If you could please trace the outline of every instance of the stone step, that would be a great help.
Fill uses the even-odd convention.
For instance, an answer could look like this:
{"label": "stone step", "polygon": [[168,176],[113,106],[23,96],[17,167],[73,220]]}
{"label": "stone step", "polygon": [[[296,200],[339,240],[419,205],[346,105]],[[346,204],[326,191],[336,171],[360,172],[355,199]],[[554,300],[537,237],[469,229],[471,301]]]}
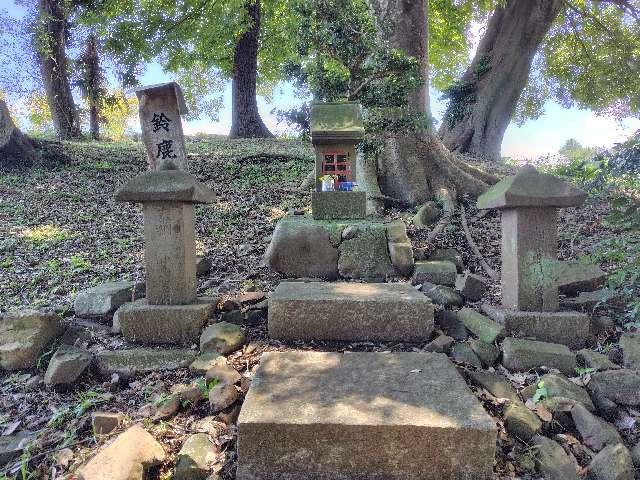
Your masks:
{"label": "stone step", "polygon": [[270,337],[281,340],[383,341],[395,341],[418,342],[428,341],[433,328],[434,309],[430,299],[407,284],[370,284],[339,282],[335,283],[313,282],[281,282],[269,300],[268,325]]}
{"label": "stone step", "polygon": [[242,408],[239,421],[237,480],[272,480],[285,478],[291,480],[429,480],[492,479],[497,431],[494,420],[487,414],[445,354],[429,353],[386,353],[368,352],[348,353],[298,352],[273,352],[264,354]]}

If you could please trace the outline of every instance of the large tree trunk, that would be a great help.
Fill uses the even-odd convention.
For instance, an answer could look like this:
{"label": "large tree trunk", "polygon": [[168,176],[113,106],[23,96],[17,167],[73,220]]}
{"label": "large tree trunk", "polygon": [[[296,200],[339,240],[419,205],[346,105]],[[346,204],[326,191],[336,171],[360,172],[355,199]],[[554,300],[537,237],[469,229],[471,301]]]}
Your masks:
{"label": "large tree trunk", "polygon": [[[390,135],[385,140],[385,145],[377,160],[378,185],[363,185],[375,201],[378,190],[383,195],[379,197],[383,202],[410,205],[417,205],[435,197],[450,205],[458,197],[466,194],[476,197],[486,190],[488,186],[498,180],[494,176],[486,174],[466,164],[446,149],[432,131],[428,130],[398,135]],[[374,0],[372,4],[384,33],[390,25],[391,30],[390,39],[393,46],[416,58],[419,62],[424,76],[423,87],[409,97],[407,108],[410,112],[429,115],[428,102],[428,0]],[[372,209],[380,206],[370,202]]]}
{"label": "large tree trunk", "polygon": [[443,142],[450,150],[494,160],[499,158],[504,133],[514,113],[519,97],[527,82],[534,57],[543,39],[563,7],[563,0],[509,0],[504,7],[497,6],[487,26],[487,30],[478,47],[475,57],[460,81],[450,89],[450,102],[439,133]]}
{"label": "large tree trunk", "polygon": [[263,122],[258,111],[256,94],[257,60],[259,44],[260,24],[260,0],[247,0],[244,7],[251,26],[242,34],[235,46],[232,85],[232,121],[230,137],[235,138],[272,137],[273,136]]}
{"label": "large tree trunk", "polygon": [[43,80],[56,134],[62,139],[80,137],[79,119],[77,110],[72,97],[67,66],[66,48],[67,36],[67,21],[65,9],[65,0],[39,0],[39,18],[38,31],[36,35],[36,48]]}
{"label": "large tree trunk", "polygon": [[100,109],[102,73],[100,66],[97,39],[95,34],[90,34],[87,43],[83,58],[84,66],[86,70],[84,75],[86,100],[89,108],[89,114],[90,134],[92,139],[99,140],[100,130]]}
{"label": "large tree trunk", "polygon": [[0,99],[0,168],[5,167],[26,166],[30,165],[39,157],[31,139],[23,134],[15,125],[5,102]]}

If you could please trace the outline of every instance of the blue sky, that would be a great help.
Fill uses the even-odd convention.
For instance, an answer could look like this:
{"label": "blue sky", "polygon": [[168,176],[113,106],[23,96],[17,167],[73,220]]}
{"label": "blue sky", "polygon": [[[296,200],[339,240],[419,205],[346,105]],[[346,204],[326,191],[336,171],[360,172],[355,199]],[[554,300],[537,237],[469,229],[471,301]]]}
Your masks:
{"label": "blue sky", "polygon": [[[585,146],[601,146],[608,147],[625,139],[636,130],[640,129],[640,119],[630,119],[620,122],[608,117],[597,116],[592,112],[575,108],[566,109],[553,102],[546,102],[545,113],[538,119],[526,122],[522,127],[512,123],[507,129],[502,147],[502,155],[521,159],[556,153],[568,138],[574,138]],[[298,105],[301,101],[295,95],[291,85],[283,83],[277,87],[270,102],[260,96],[258,100],[259,111],[268,127],[274,132],[281,133],[285,131],[284,125],[279,125],[275,117],[270,112],[274,109],[286,109]],[[185,122],[185,133],[190,134],[200,132],[223,134],[228,133],[231,121],[231,87],[227,85],[223,93],[224,107],[220,112],[218,121],[214,122],[207,118],[194,121]],[[151,84],[160,83],[169,79],[158,64],[150,64],[140,80],[142,84]],[[438,92],[432,91],[433,115],[440,119],[445,108]],[[1,8],[7,9],[10,15],[21,16],[24,9],[15,5],[14,0],[0,0]]]}

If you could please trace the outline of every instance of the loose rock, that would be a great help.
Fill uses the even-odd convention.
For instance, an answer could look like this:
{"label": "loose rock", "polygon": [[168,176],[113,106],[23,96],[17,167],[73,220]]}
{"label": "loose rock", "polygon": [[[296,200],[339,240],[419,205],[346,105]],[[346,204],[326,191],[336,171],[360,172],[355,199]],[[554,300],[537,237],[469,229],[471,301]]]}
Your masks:
{"label": "loose rock", "polygon": [[473,383],[483,388],[484,388],[497,398],[504,398],[517,403],[519,400],[517,393],[513,389],[508,381],[503,377],[497,374],[479,371],[477,372],[468,372],[469,377]]}
{"label": "loose rock", "polygon": [[427,283],[431,283],[437,285],[454,286],[456,281],[457,270],[454,263],[447,261],[420,261],[415,263],[414,272],[412,279],[412,283],[415,285]]}
{"label": "loose rock", "polygon": [[144,296],[145,286],[143,282],[137,282],[124,281],[120,282],[109,282],[79,292],[74,302],[74,309],[77,316],[103,316],[113,312],[125,303],[134,301],[136,299]]}
{"label": "loose rock", "polygon": [[451,357],[456,361],[474,366],[478,368],[482,368],[482,363],[468,343],[457,343],[452,349],[451,353]]}
{"label": "loose rock", "polygon": [[92,415],[92,428],[94,433],[98,435],[109,434],[122,425],[124,419],[124,415],[120,413],[98,412],[94,412]]}
{"label": "loose rock", "polygon": [[532,443],[537,446],[537,454],[536,463],[538,468],[544,475],[546,480],[581,480],[576,471],[577,466],[575,461],[572,457],[568,456],[562,447],[556,442],[540,435],[536,435],[532,440]]}
{"label": "loose rock", "polygon": [[209,380],[216,379],[220,382],[230,384],[228,385],[233,385],[240,381],[242,377],[237,371],[236,369],[228,365],[218,365],[213,367],[207,371],[205,377],[207,381]]}
{"label": "loose rock", "polygon": [[542,423],[538,416],[529,410],[525,405],[520,402],[510,402],[507,406],[504,413],[505,421],[505,428],[509,434],[527,443],[542,427]]}
{"label": "loose rock", "polygon": [[610,361],[607,356],[589,349],[583,349],[578,351],[576,355],[577,362],[581,367],[592,368],[597,371],[601,371],[613,369],[620,369],[620,366]]}
{"label": "loose rock", "polygon": [[610,370],[591,374],[591,380],[587,386],[587,390],[591,393],[596,390],[610,400],[617,404],[633,406],[640,405],[640,374],[634,371],[626,369]]}
{"label": "loose rock", "polygon": [[193,372],[200,375],[205,374],[209,370],[214,367],[218,365],[222,365],[226,364],[226,358],[217,352],[213,351],[211,352],[206,352],[202,353],[189,365],[189,369]]}
{"label": "loose rock", "polygon": [[91,363],[93,357],[91,353],[82,349],[67,345],[61,345],[50,360],[48,367],[44,376],[44,381],[47,386],[69,385],[74,383],[78,379]]}
{"label": "loose rock", "polygon": [[502,362],[505,368],[514,371],[527,371],[536,367],[545,366],[557,369],[565,373],[574,373],[576,364],[575,356],[566,346],[557,344],[520,339],[509,337],[504,340],[503,345],[503,358]]}
{"label": "loose rock", "polygon": [[601,450],[608,445],[613,445],[624,442],[614,426],[590,413],[584,406],[577,404],[571,410],[571,415],[577,430],[579,431],[585,445],[593,450],[597,452]]}
{"label": "loose rock", "polygon": [[464,303],[464,299],[460,293],[455,291],[453,288],[441,285],[436,285],[428,283],[424,283],[422,286],[421,291],[436,304],[441,305],[446,308],[461,307]]}
{"label": "loose rock", "polygon": [[478,275],[467,273],[467,274],[458,276],[456,280],[456,287],[467,300],[474,302],[480,301],[487,291],[488,285],[488,280]]}
{"label": "loose rock", "polygon": [[209,391],[209,402],[212,413],[217,413],[233,404],[238,398],[238,392],[234,385],[222,382],[216,385]]}
{"label": "loose rock", "polygon": [[491,344],[504,337],[505,333],[503,326],[485,316],[470,308],[466,307],[457,312],[457,317],[464,324],[467,329],[473,333],[482,341],[488,344]]}
{"label": "loose rock", "polygon": [[640,370],[640,333],[626,333],[621,336],[619,343],[623,353],[624,367],[634,370]]}
{"label": "loose rock", "polygon": [[425,347],[425,351],[431,352],[442,353],[447,353],[450,351],[451,347],[454,342],[454,338],[444,335],[440,335],[433,340]]}
{"label": "loose rock", "polygon": [[174,476],[174,480],[205,480],[210,472],[210,465],[216,460],[217,454],[217,450],[207,434],[201,433],[190,436],[186,439],[177,457],[177,461]]}
{"label": "loose rock", "polygon": [[478,339],[474,339],[469,342],[472,349],[476,354],[481,361],[484,367],[488,368],[494,365],[497,361],[499,357],[501,352],[494,344],[486,343]]}
{"label": "loose rock", "polygon": [[203,332],[200,339],[200,350],[203,352],[209,352],[214,351],[219,353],[225,355],[234,351],[241,347],[246,342],[246,337],[239,326],[225,322],[219,322],[207,327]]}
{"label": "loose rock", "polygon": [[620,444],[607,446],[599,452],[592,460],[588,468],[587,480],[634,480],[634,470],[630,454],[627,448]]}

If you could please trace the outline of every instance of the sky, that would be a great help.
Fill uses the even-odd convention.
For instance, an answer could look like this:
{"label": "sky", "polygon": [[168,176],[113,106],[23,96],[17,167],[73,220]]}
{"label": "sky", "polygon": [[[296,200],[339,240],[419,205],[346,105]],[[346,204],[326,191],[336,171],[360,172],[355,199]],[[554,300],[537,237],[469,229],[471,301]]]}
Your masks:
{"label": "sky", "polygon": [[[567,109],[549,100],[545,105],[543,114],[539,119],[527,121],[523,126],[511,123],[505,134],[502,149],[502,155],[518,159],[528,159],[556,153],[568,139],[574,138],[584,146],[595,147],[609,147],[628,138],[631,134],[640,128],[640,119],[630,119],[620,122],[612,118],[599,116],[590,111],[575,108]],[[263,97],[258,98],[259,111],[266,125],[275,133],[286,133],[286,127],[278,122],[271,110],[292,108],[300,104],[303,100],[296,97],[293,87],[289,84],[283,83],[277,86],[273,96],[269,102]],[[231,89],[228,83],[223,93],[224,107],[219,113],[218,121],[205,118],[184,123],[185,134],[204,133],[227,134],[231,124]],[[158,64],[149,64],[140,81],[142,85],[162,83],[171,79]],[[439,121],[446,107],[440,99],[440,93],[434,90],[431,93],[433,114]],[[22,8],[15,5],[14,0],[0,0],[0,9],[6,9],[11,16],[21,16],[23,12]]]}

